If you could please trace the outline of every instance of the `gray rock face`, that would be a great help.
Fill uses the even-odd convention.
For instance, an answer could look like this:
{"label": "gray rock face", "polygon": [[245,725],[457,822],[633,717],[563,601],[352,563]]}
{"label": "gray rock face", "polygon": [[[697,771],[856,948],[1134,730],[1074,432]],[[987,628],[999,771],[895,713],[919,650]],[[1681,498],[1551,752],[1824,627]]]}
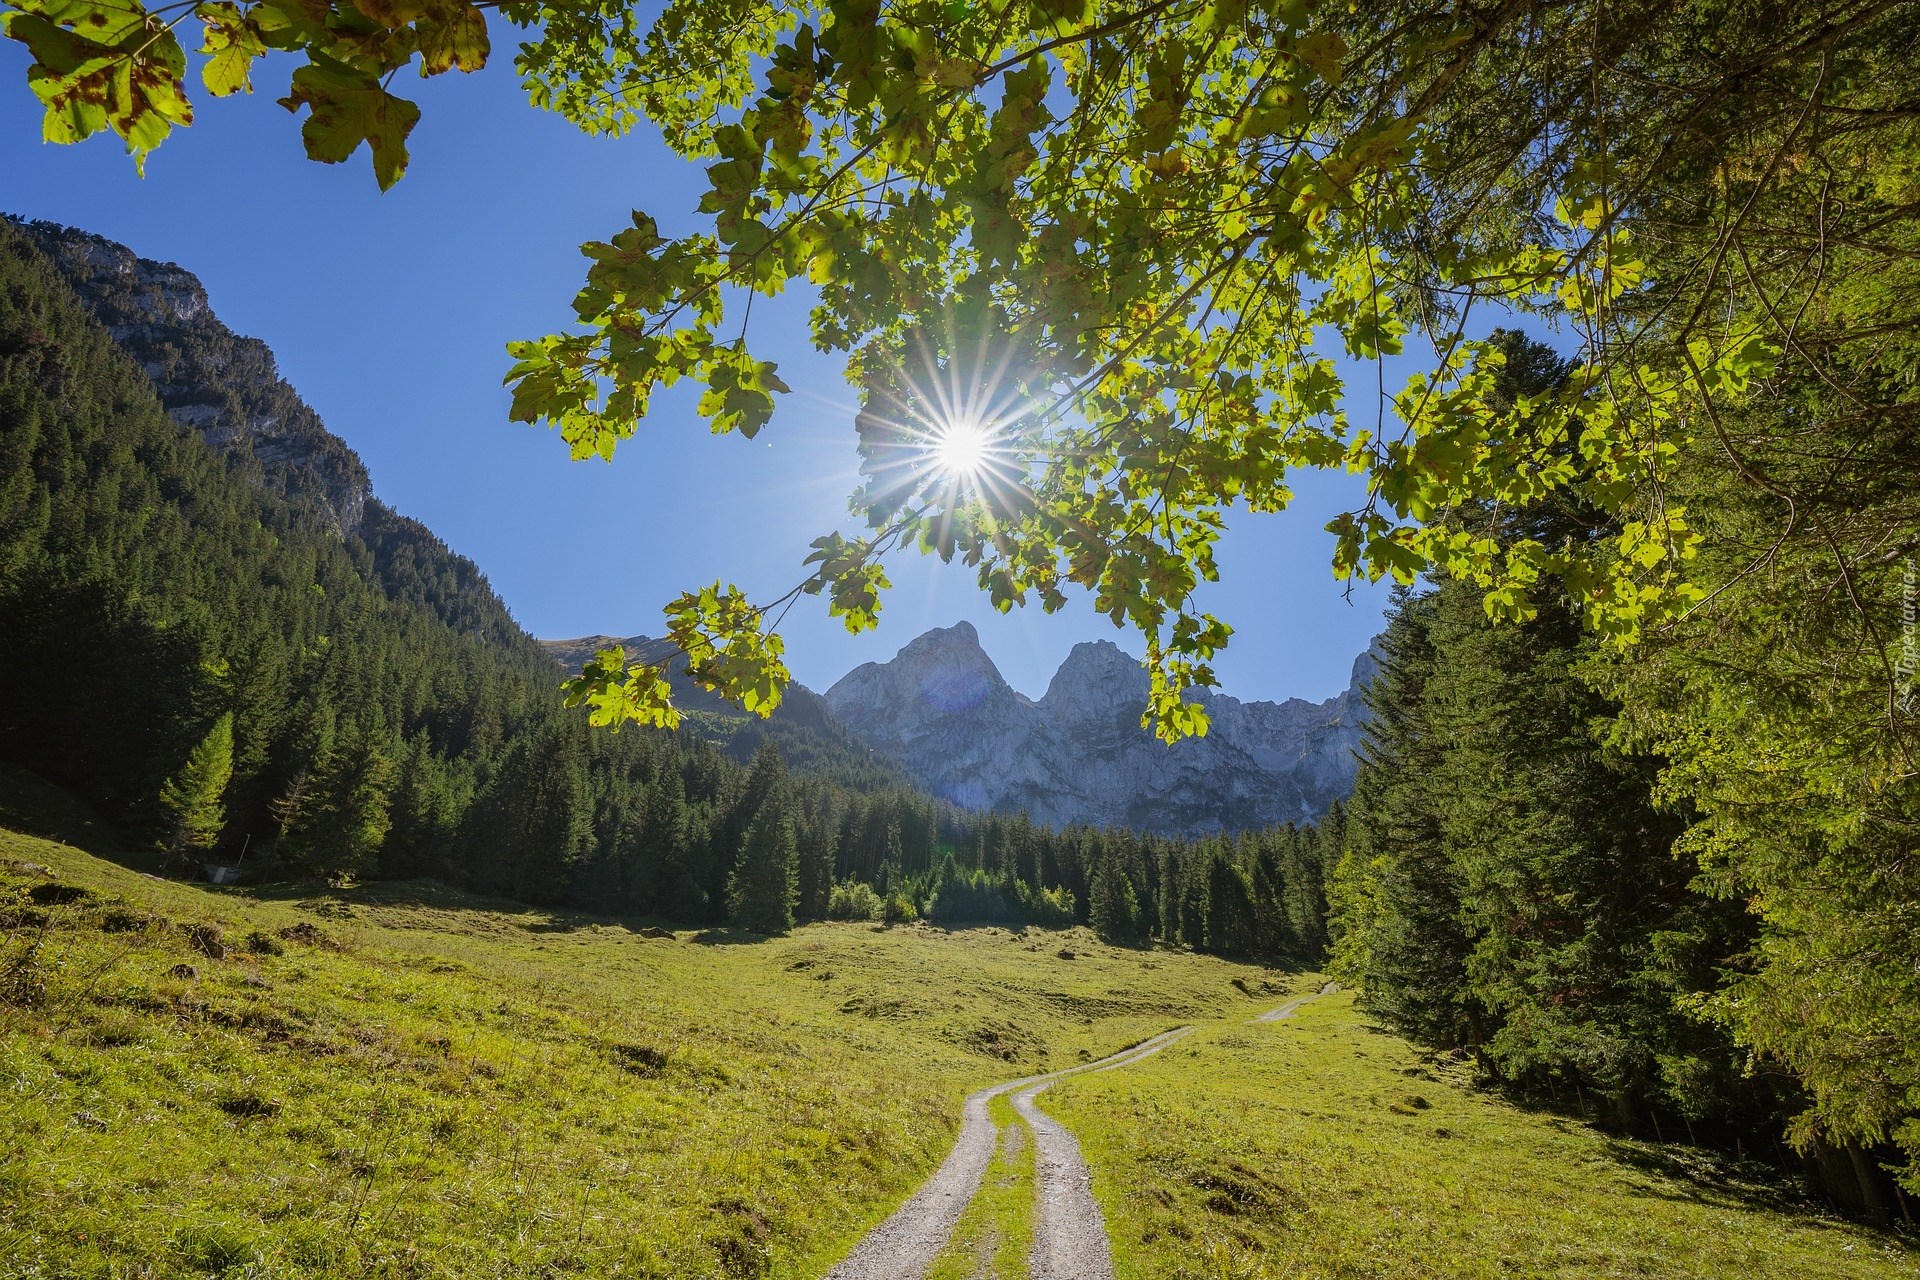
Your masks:
{"label": "gray rock face", "polygon": [[1315,818],[1351,792],[1364,712],[1359,689],[1375,668],[1371,651],[1355,660],[1353,686],[1328,702],[1247,703],[1216,693],[1202,697],[1213,723],[1208,736],[1165,747],[1138,725],[1149,687],[1143,664],[1107,641],[1076,645],[1039,702],[1025,698],[1005,683],[967,622],[922,634],[887,664],[867,663],[837,682],[825,695],[830,712],[854,733],[903,760],[920,783],[935,794],[969,807],[1026,812],[1054,827],[1076,822],[1119,825],[1167,833],[1244,829]]}
{"label": "gray rock face", "polygon": [[358,530],[371,494],[368,473],[355,452],[327,430],[319,417],[279,375],[273,354],[262,341],[234,334],[213,313],[199,279],[179,266],[141,258],[123,245],[83,231],[40,221],[20,226],[45,252],[84,304],[149,375],[169,416],[197,432],[215,449],[257,465],[260,483],[288,497],[304,500],[340,534]]}

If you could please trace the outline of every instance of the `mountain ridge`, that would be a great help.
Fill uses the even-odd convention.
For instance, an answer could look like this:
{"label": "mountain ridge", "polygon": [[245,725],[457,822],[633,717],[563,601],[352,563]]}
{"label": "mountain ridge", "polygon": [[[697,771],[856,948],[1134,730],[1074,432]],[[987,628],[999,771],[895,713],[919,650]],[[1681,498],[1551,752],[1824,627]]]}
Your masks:
{"label": "mountain ridge", "polygon": [[890,662],[862,664],[833,685],[824,696],[828,709],[857,736],[896,755],[931,793],[967,807],[1025,812],[1051,826],[1096,822],[1185,835],[1313,820],[1350,793],[1365,710],[1360,690],[1375,668],[1372,649],[1356,658],[1350,688],[1328,701],[1245,702],[1213,690],[1198,696],[1213,720],[1209,734],[1166,747],[1138,725],[1150,685],[1143,664],[1107,640],[1076,644],[1038,701],[1022,695],[1003,679],[968,622],[916,636]]}

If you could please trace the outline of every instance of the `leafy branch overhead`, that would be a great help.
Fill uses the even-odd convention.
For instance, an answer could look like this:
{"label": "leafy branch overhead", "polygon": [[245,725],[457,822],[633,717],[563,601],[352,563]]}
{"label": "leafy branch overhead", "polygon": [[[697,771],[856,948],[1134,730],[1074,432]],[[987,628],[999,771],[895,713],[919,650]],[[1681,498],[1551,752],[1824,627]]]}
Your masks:
{"label": "leafy branch overhead", "polygon": [[[539,97],[591,129],[621,129],[644,116],[707,171],[707,231],[669,239],[650,215],[584,251],[592,262],[570,332],[514,345],[514,418],[554,425],[579,457],[610,454],[636,430],[656,388],[690,377],[710,388],[700,407],[717,431],[761,429],[778,391],[740,338],[748,296],[812,288],[815,343],[844,354],[863,403],[856,424],[866,483],[854,501],[875,537],[818,544],[808,591],[826,591],[853,629],[872,625],[881,603],[877,556],[901,542],[971,565],[996,606],[1060,607],[1077,585],[1115,622],[1143,632],[1154,682],[1146,718],[1169,740],[1207,730],[1205,711],[1190,699],[1231,630],[1195,603],[1230,509],[1283,510],[1293,467],[1342,468],[1367,478],[1367,501],[1332,523],[1338,574],[1408,581],[1434,565],[1481,584],[1493,615],[1530,617],[1537,582],[1551,574],[1577,592],[1592,627],[1625,643],[1697,598],[1682,576],[1693,546],[1684,511],[1660,502],[1662,475],[1699,394],[1737,396],[1769,356],[1752,332],[1699,335],[1701,379],[1670,349],[1632,346],[1621,315],[1643,290],[1642,269],[1609,192],[1621,180],[1601,156],[1568,156],[1549,178],[1551,219],[1433,230],[1448,161],[1417,87],[1487,48],[1470,23],[1364,43],[1358,23],[1310,4],[1088,3],[670,5],[654,23],[551,30],[521,58]],[[1488,396],[1501,356],[1466,337],[1468,316],[1486,303],[1555,315],[1586,334],[1588,362],[1563,388],[1497,407]],[[1524,505],[1554,494],[1609,517],[1616,535],[1555,543],[1464,534],[1448,517],[1471,504]],[[1440,367],[1357,413],[1342,368],[1395,356],[1414,332],[1441,352]],[[989,432],[995,455],[985,474],[958,476],[942,465],[937,442],[960,425]],[[773,605],[739,619],[765,630]]]}
{"label": "leafy branch overhead", "polygon": [[[1293,468],[1343,469],[1365,479],[1365,501],[1331,523],[1336,574],[1407,581],[1435,566],[1480,585],[1490,614],[1523,620],[1543,580],[1565,584],[1597,632],[1628,644],[1699,598],[1684,577],[1695,543],[1685,511],[1662,496],[1669,464],[1712,401],[1736,402],[1782,342],[1779,324],[1670,322],[1715,273],[1682,273],[1667,294],[1639,257],[1657,140],[1690,110],[1637,72],[1521,83],[1542,57],[1657,60],[1689,45],[1663,24],[1570,4],[1323,6],[1312,0],[1030,0],[962,6],[925,0],[673,0],[650,19],[613,0],[566,6],[502,4],[497,14],[530,32],[515,61],[534,101],[595,132],[622,132],[644,118],[706,171],[705,230],[673,239],[648,215],[583,250],[591,263],[568,330],[511,346],[514,419],[554,426],[577,458],[609,458],[638,428],[656,389],[689,378],[715,432],[758,433],[786,386],[746,332],[750,297],[811,289],[815,344],[842,353],[863,405],[856,424],[866,483],[854,499],[870,536],[825,547],[808,582],[855,631],[874,623],[886,584],[877,559],[905,543],[973,567],[996,607],[1061,607],[1074,586],[1145,637],[1154,684],[1147,718],[1170,740],[1208,727],[1192,691],[1215,683],[1211,663],[1232,629],[1197,603],[1231,512],[1285,509]],[[308,107],[308,154],[333,162],[368,141],[383,186],[399,178],[415,110],[386,87],[416,57],[422,75],[481,66],[489,49],[482,7],[284,0],[125,11],[93,33],[104,7],[28,0],[6,22],[41,58],[33,75],[65,139],[111,125],[142,155],[187,111],[171,27],[191,12],[205,25],[209,90],[236,91],[268,50],[305,53],[286,104]],[[689,670],[708,687],[770,712],[784,676],[771,626],[779,608],[708,590],[668,608],[702,619]],[[1561,388],[1508,403],[1489,397],[1499,354],[1469,337],[1494,309],[1537,313],[1580,338],[1581,366]],[[1595,535],[1553,542],[1467,531],[1452,516],[1469,507],[1513,508],[1551,498],[1596,515]],[[573,689],[609,716],[666,717],[667,694],[612,669]],[[962,477],[931,446],[963,424],[991,437],[984,469]],[[1438,352],[1438,367],[1389,388],[1384,369],[1414,339]],[[1792,55],[1804,33],[1787,20],[1739,74]],[[148,62],[157,103],[112,95]]]}
{"label": "leafy branch overhead", "polygon": [[[291,92],[279,101],[290,111],[310,110],[301,132],[309,158],[338,164],[367,143],[381,188],[391,188],[407,167],[406,139],[420,116],[416,104],[389,91],[392,75],[415,63],[423,78],[454,69],[471,72],[485,66],[491,48],[484,6],[456,0],[363,0],[358,6],[318,0],[210,0],[165,4],[151,10],[132,0],[10,0],[0,7],[0,28],[33,53],[28,82],[45,107],[43,131],[47,141],[75,142],[107,129],[121,137],[140,167],[177,125],[192,124],[182,27],[201,36],[201,83],[213,97],[252,91],[255,63],[275,51],[304,54],[308,62],[293,72]],[[531,17],[532,6],[515,6],[521,20]]]}

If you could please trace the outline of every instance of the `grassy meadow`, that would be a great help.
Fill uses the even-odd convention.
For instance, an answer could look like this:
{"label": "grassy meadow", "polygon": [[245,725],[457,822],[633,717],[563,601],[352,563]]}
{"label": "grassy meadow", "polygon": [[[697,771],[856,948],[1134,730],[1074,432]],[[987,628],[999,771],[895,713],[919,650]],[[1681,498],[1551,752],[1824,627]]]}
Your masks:
{"label": "grassy meadow", "polygon": [[[1072,932],[812,924],[781,940],[662,929],[466,897],[430,883],[236,891],[164,882],[61,843],[0,831],[0,1277],[563,1276],[816,1277],[901,1201],[947,1151],[965,1092],[996,1080],[1086,1062],[1185,1021],[1202,1030],[1159,1058],[1055,1084],[1040,1100],[1082,1138],[1123,1277],[1400,1276],[1907,1276],[1920,1270],[1897,1241],[1823,1216],[1757,1171],[1680,1147],[1620,1142],[1562,1118],[1522,1111],[1363,1021],[1345,995],[1318,1000],[1279,1024],[1248,1021],[1320,979],[1184,953],[1119,950]],[[983,1189],[933,1273],[937,1280],[1022,1276],[1032,1229],[1033,1145],[1001,1098],[1002,1142]]]}
{"label": "grassy meadow", "polygon": [[[1255,1010],[1305,979],[1202,957],[1110,949],[1085,934],[814,924],[785,939],[749,941],[723,932],[644,937],[639,926],[471,899],[428,883],[261,893],[161,882],[63,845],[0,832],[0,911],[6,922],[0,989],[0,1276],[561,1275],[712,1277],[820,1274],[942,1159],[957,1127],[960,1097],[985,1083],[1099,1057],[1181,1022]],[[55,868],[57,880],[22,870],[22,862]]]}
{"label": "grassy meadow", "polygon": [[1920,1276],[1920,1258],[1901,1239],[1848,1224],[1804,1198],[1767,1166],[1728,1159],[1693,1146],[1623,1140],[1566,1117],[1522,1109],[1475,1084],[1469,1064],[1432,1055],[1373,1027],[1344,991],[1306,1003],[1286,1020],[1261,1025],[1229,1020],[1204,1027],[1167,1052],[1122,1071],[1067,1078],[1042,1095],[1043,1104],[1079,1136],[1111,1234],[1119,1280],[1269,1280],[1323,1277],[1459,1278],[1720,1277],[1737,1280]]}

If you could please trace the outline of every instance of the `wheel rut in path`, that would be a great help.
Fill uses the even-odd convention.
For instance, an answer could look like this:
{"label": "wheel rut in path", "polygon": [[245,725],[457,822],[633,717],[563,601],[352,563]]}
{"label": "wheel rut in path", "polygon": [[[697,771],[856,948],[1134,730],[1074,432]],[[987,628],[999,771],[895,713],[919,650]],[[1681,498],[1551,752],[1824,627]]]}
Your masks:
{"label": "wheel rut in path", "polygon": [[[1035,1136],[1038,1207],[1034,1247],[1029,1266],[1031,1280],[1111,1280],[1114,1274],[1109,1240],[1102,1215],[1091,1193],[1091,1178],[1076,1139],[1064,1126],[1038,1109],[1033,1100],[1053,1082],[1045,1079],[1017,1092],[1012,1103]],[[1338,984],[1328,982],[1318,992],[1299,998],[1259,1016],[1254,1022],[1271,1022],[1287,1018],[1306,1003],[1338,990]],[[1143,1053],[1104,1064],[1096,1064],[1089,1070],[1108,1070],[1147,1055]],[[1194,1029],[1185,1027],[1147,1052],[1157,1052]]]}
{"label": "wheel rut in path", "polygon": [[[978,1091],[966,1098],[960,1135],[946,1160],[901,1208],[866,1236],[844,1260],[827,1274],[826,1280],[919,1280],[945,1247],[966,1208],[978,1190],[999,1136],[987,1110],[993,1098],[1017,1090],[1012,1104],[1035,1137],[1037,1219],[1029,1272],[1033,1280],[1112,1280],[1113,1267],[1104,1218],[1092,1196],[1090,1175],[1076,1139],[1064,1126],[1037,1108],[1034,1099],[1057,1079],[1115,1069],[1156,1054],[1197,1029],[1183,1025],[1107,1058],[1061,1071],[1017,1079]],[[1316,993],[1295,999],[1252,1020],[1257,1023],[1284,1020],[1306,1003],[1339,990],[1338,983],[1327,983]]]}
{"label": "wheel rut in path", "polygon": [[[1014,1103],[1035,1133],[1043,1211],[1036,1229],[1036,1274],[1102,1280],[1112,1274],[1103,1222],[1091,1198],[1085,1166],[1071,1133],[1032,1107],[1031,1095],[1055,1080],[1077,1074],[1116,1068],[1152,1055],[1194,1030],[1190,1025],[1165,1032],[1108,1058],[1061,1071],[1020,1078],[977,1091],[965,1100],[960,1134],[946,1160],[899,1210],[871,1231],[825,1280],[918,1280],[945,1246],[966,1207],[976,1193],[995,1148],[998,1133],[987,1112],[991,1100],[1012,1090],[1026,1090]],[[1048,1187],[1058,1184],[1060,1205],[1084,1225],[1088,1210],[1104,1271],[1038,1271],[1039,1252],[1052,1234],[1066,1245],[1069,1237],[1048,1231],[1056,1214]],[[1043,1124],[1058,1133],[1051,1142],[1041,1134]],[[1084,1203],[1076,1203],[1070,1184],[1076,1185]],[[1074,1240],[1086,1234],[1083,1228],[1071,1233]]]}

